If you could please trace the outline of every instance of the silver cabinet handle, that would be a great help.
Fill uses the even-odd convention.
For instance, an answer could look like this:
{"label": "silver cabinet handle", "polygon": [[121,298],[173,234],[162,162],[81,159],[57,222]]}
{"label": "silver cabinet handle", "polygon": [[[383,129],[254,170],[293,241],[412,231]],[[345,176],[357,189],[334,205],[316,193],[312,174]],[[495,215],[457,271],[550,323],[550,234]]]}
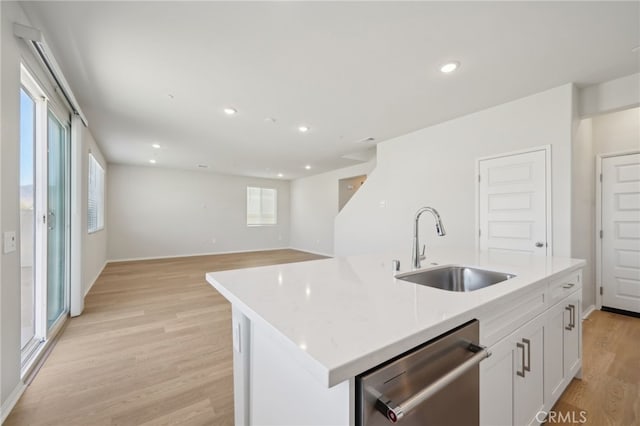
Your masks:
{"label": "silver cabinet handle", "polygon": [[529,339],[522,338],[524,339],[521,340],[527,345],[527,364],[523,366],[523,369],[528,372],[532,371],[531,370],[531,343]]}
{"label": "silver cabinet handle", "polygon": [[544,246],[544,243],[542,242],[536,242],[535,244],[535,248],[536,247],[540,248]]}
{"label": "silver cabinet handle", "polygon": [[575,328],[575,305],[571,304],[569,306],[571,309],[571,324],[570,324],[572,329]]}
{"label": "silver cabinet handle", "polygon": [[385,416],[390,422],[395,423],[399,421],[412,410],[434,395],[471,369],[477,366],[483,360],[489,357],[491,354],[485,347],[471,343],[467,349],[475,354],[464,362],[448,372],[439,378],[434,382],[399,404],[395,404],[392,400],[372,389],[367,390],[378,398],[374,407]]}
{"label": "silver cabinet handle", "polygon": [[562,286],[562,288],[567,289],[573,288],[572,287],[576,284],[572,283],[567,283],[567,284]]}
{"label": "silver cabinet handle", "polygon": [[565,310],[569,311],[569,324],[565,326],[565,329],[569,331],[571,331],[573,327],[572,326],[571,313],[572,311],[570,305],[565,307]]}
{"label": "silver cabinet handle", "polygon": [[516,344],[517,348],[521,348],[522,350],[522,371],[516,371],[516,374],[521,377],[525,377],[525,348],[523,343],[517,342]]}

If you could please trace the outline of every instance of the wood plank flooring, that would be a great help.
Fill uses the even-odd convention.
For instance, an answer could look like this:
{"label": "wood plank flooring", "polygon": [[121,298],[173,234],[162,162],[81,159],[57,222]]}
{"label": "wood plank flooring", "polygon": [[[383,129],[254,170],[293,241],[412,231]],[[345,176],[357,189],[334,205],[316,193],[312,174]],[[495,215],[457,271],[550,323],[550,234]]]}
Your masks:
{"label": "wood plank flooring", "polygon": [[[232,366],[230,305],[204,279],[204,272],[317,259],[321,256],[290,250],[275,251],[117,263],[109,264],[87,297],[84,315],[70,320],[52,353],[7,420],[4,426],[79,425],[233,425]],[[640,425],[640,319],[596,311],[583,324],[584,380],[574,380],[554,408],[559,413],[575,412],[574,420],[580,420],[580,411],[585,409],[587,425]],[[551,424],[578,424],[556,421]]]}
{"label": "wood plank flooring", "polygon": [[4,426],[25,425],[85,426],[102,425],[233,425],[233,396],[230,304],[204,280],[205,272],[318,259],[322,256],[291,250],[273,251],[116,263],[108,265],[88,295],[83,315],[71,319],[51,354],[6,421]]}

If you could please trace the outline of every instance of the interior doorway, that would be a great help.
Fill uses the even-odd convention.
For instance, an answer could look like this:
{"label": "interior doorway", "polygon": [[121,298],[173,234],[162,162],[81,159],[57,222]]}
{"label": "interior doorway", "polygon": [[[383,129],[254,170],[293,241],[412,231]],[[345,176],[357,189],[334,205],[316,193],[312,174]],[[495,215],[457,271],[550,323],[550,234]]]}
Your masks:
{"label": "interior doorway", "polygon": [[367,175],[360,175],[347,178],[339,179],[339,196],[338,211],[341,211],[343,208],[360,188],[363,185],[367,178]]}
{"label": "interior doorway", "polygon": [[640,315],[640,151],[626,153],[599,155],[597,161],[598,172],[597,207],[596,212],[598,216],[595,222],[599,225],[597,244],[597,261],[599,284],[599,303],[603,310],[618,311]]}

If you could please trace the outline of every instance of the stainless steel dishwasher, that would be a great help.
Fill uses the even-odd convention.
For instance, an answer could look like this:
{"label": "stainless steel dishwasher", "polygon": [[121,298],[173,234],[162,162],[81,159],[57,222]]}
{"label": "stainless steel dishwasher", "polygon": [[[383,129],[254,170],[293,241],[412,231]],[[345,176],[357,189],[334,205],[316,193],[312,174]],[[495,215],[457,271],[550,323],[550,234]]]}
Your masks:
{"label": "stainless steel dishwasher", "polygon": [[479,346],[479,322],[474,320],[358,376],[356,380],[356,424],[363,426],[376,426],[399,422],[406,425],[423,426],[460,425],[479,425],[479,363],[490,355],[486,348]]}

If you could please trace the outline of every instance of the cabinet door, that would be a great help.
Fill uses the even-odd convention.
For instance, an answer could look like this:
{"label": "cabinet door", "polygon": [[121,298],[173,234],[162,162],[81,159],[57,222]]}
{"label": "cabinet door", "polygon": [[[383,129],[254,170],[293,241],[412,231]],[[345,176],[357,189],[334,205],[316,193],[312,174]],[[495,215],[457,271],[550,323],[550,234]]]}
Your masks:
{"label": "cabinet door", "polygon": [[547,313],[547,319],[544,331],[544,399],[546,408],[550,408],[559,397],[563,390],[564,376],[564,350],[563,343],[566,330],[565,329],[569,323],[570,313],[566,310],[568,303],[562,302],[550,309]]}
{"label": "cabinet door", "polygon": [[544,393],[543,384],[544,379],[543,368],[543,339],[546,316],[541,315],[525,325],[510,336],[514,346],[513,367],[513,425],[538,425],[538,414],[543,408],[543,397]]}
{"label": "cabinet door", "polygon": [[566,316],[566,323],[571,326],[563,329],[564,335],[564,377],[574,377],[581,364],[581,306],[581,298],[580,291],[567,299],[565,304],[568,308]]}
{"label": "cabinet door", "polygon": [[491,353],[490,357],[481,362],[480,367],[480,425],[495,426],[509,426],[513,424],[513,365],[514,346],[509,338],[505,338],[494,345],[490,349]]}

